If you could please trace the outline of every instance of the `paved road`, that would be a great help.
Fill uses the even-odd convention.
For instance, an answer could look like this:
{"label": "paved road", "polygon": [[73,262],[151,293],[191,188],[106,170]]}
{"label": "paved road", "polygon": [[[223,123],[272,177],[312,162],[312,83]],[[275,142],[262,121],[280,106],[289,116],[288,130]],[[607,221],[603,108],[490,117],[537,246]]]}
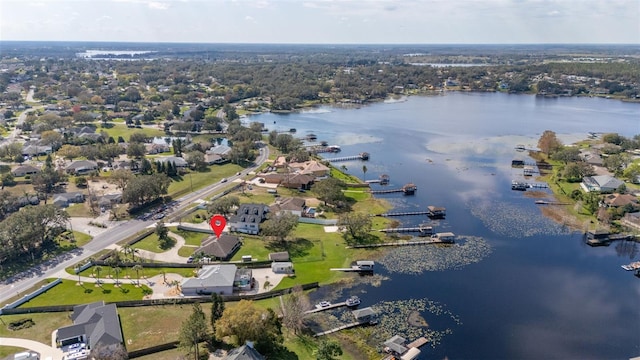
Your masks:
{"label": "paved road", "polygon": [[[87,244],[83,247],[62,255],[53,260],[49,261],[8,279],[0,283],[0,307],[7,303],[8,299],[17,295],[22,295],[39,281],[49,278],[57,278],[65,272],[65,268],[72,266],[123,239],[133,235],[156,223],[156,221],[129,220],[121,223],[117,226],[96,236]],[[220,192],[229,184],[225,183],[217,183],[188,194],[178,199],[179,204],[174,213],[178,213],[186,209],[197,200],[205,198]],[[268,159],[269,152],[267,147],[263,147],[253,166],[242,171],[242,175],[235,175],[228,178],[230,182],[240,178],[249,171],[253,171]]]}
{"label": "paved road", "polygon": [[44,108],[44,106],[39,106],[27,109],[20,114],[16,122],[14,130],[9,134],[7,138],[0,140],[0,146],[6,145],[14,142],[17,137],[21,132],[18,126],[24,123],[29,113],[34,112],[40,109]]}
{"label": "paved road", "polygon": [[10,338],[0,337],[0,347],[5,346],[10,346],[23,348],[31,350],[36,352],[40,354],[40,359],[62,360],[64,355],[61,350],[39,342],[31,340],[16,338]]}

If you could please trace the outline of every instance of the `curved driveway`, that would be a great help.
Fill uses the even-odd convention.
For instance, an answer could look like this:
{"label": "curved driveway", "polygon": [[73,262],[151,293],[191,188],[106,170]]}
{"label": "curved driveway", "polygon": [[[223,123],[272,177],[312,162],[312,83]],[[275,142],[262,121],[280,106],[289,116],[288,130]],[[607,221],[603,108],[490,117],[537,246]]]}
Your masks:
{"label": "curved driveway", "polygon": [[10,338],[0,337],[0,347],[7,346],[18,347],[34,351],[40,354],[40,359],[63,360],[63,353],[61,350],[36,341],[24,339],[16,338]]}

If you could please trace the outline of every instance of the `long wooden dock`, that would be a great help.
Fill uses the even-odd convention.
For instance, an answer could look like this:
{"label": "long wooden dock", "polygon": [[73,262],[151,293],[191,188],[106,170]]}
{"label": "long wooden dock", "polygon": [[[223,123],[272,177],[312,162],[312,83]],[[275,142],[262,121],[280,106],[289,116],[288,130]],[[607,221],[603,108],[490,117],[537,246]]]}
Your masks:
{"label": "long wooden dock", "polygon": [[326,335],[346,329],[351,328],[362,325],[369,324],[368,322],[355,322],[347,324],[326,331],[314,334],[314,337],[317,337]]}
{"label": "long wooden dock", "polygon": [[330,162],[337,162],[355,160],[360,160],[365,161],[369,160],[369,153],[364,152],[357,155],[331,158],[327,158],[326,160]]}
{"label": "long wooden dock", "polygon": [[426,344],[429,341],[424,337],[420,337],[407,345],[408,348],[418,348]]}
{"label": "long wooden dock", "polygon": [[[376,216],[383,217],[391,217],[410,216],[423,215],[427,215],[431,212],[427,211],[415,211],[411,212],[403,212],[385,213],[376,215]],[[402,191],[401,188],[400,191]]]}
{"label": "long wooden dock", "polygon": [[397,233],[414,232],[418,232],[425,235],[432,235],[433,233],[433,228],[430,226],[420,226],[416,227],[408,227],[388,228],[379,230],[379,232],[388,233]]}
{"label": "long wooden dock", "polygon": [[341,307],[346,306],[346,302],[342,302],[338,303],[332,304],[331,305],[324,307],[314,307],[316,308],[303,312],[306,314],[310,314],[320,312],[327,310]]}
{"label": "long wooden dock", "polygon": [[400,241],[392,242],[388,242],[372,244],[368,244],[354,245],[346,248],[368,248],[390,246],[406,246],[417,245],[440,244],[449,244],[452,242],[447,240],[446,241],[438,238],[428,238],[430,239],[420,240]]}

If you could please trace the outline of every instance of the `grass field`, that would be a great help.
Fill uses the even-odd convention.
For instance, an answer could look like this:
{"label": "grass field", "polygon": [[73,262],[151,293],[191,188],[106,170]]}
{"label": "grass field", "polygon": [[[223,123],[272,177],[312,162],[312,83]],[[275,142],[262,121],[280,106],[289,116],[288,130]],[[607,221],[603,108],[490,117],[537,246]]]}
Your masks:
{"label": "grass field", "polygon": [[[57,313],[42,313],[11,315],[2,315],[1,317],[3,324],[0,328],[0,337],[11,337],[22,338],[37,341],[51,346],[51,335],[53,331],[61,327],[71,325],[72,323],[69,317],[70,313],[66,312],[59,312]],[[8,324],[11,322],[20,320],[22,319],[32,319],[35,325],[29,328],[13,331],[8,329],[4,324]],[[0,359],[3,359],[11,354],[23,350],[20,348],[0,346]]]}
{"label": "grass field", "polygon": [[200,246],[203,240],[207,238],[209,234],[197,232],[180,230],[175,227],[169,227],[169,231],[170,231],[184,238],[186,245],[196,246]]}
{"label": "grass field", "polygon": [[[92,283],[86,283],[81,286],[75,281],[71,280],[63,280],[62,283],[52,288],[43,294],[20,306],[22,308],[56,305],[69,305],[93,302],[103,300],[107,302],[142,299],[144,295],[144,291],[151,291],[145,286],[137,287],[131,284],[123,284],[119,287],[115,287],[114,284],[104,284],[100,287]],[[120,277],[125,276],[121,272]]]}
{"label": "grass field", "polygon": [[168,192],[169,195],[175,198],[185,194],[190,191],[199,189],[219,181],[223,178],[229,177],[244,169],[236,164],[226,164],[224,165],[213,165],[208,167],[208,171],[198,172],[191,172],[178,179],[173,179],[169,187]]}
{"label": "grass field", "polygon": [[111,124],[111,127],[103,128],[98,128],[98,132],[103,131],[107,132],[109,136],[114,138],[117,142],[118,137],[121,136],[128,142],[130,135],[137,132],[141,132],[150,137],[165,137],[165,132],[159,129],[143,127],[144,128],[129,128],[123,123],[117,123],[115,124]]}
{"label": "grass field", "polygon": [[169,249],[161,249],[159,245],[159,239],[157,233],[152,233],[143,239],[130,246],[135,249],[139,249],[153,252],[157,253],[161,253],[166,251]]}

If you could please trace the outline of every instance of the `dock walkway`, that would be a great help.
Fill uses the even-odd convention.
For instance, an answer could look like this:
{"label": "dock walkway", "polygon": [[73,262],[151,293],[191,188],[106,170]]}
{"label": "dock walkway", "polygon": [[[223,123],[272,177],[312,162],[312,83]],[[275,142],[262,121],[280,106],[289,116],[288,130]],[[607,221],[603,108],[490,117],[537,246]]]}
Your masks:
{"label": "dock walkway", "polygon": [[354,322],[352,323],[346,324],[326,331],[314,334],[314,337],[317,337],[326,335],[346,329],[366,324],[368,324],[368,322]]}
{"label": "dock walkway", "polygon": [[431,239],[422,240],[400,241],[392,242],[388,242],[372,244],[365,244],[349,246],[346,248],[368,248],[390,246],[404,246],[415,245],[438,244],[447,244],[452,242],[450,241],[445,241],[441,239],[437,238],[429,238]]}
{"label": "dock walkway", "polygon": [[339,303],[331,304],[331,305],[324,307],[314,307],[316,308],[303,312],[306,314],[310,314],[320,312],[327,310],[336,308],[344,306],[346,306],[346,302],[341,302]]}

